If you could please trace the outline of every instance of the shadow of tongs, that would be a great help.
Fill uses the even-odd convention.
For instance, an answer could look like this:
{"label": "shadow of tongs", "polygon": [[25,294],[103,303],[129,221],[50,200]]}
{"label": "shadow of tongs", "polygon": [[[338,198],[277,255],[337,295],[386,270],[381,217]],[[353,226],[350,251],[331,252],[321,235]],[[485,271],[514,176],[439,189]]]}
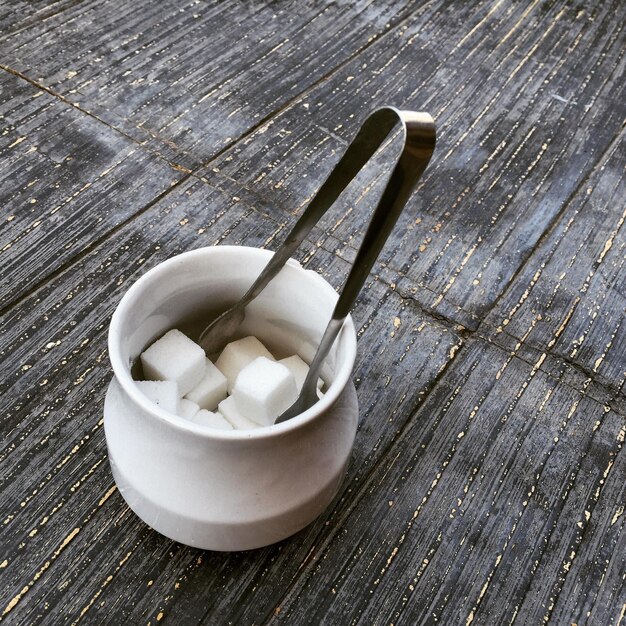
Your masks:
{"label": "shadow of tongs", "polygon": [[373,112],[365,121],[356,136],[282,244],[241,300],[211,323],[200,336],[199,342],[208,355],[215,354],[231,340],[245,316],[245,308],[265,287],[280,270],[320,219],[383,143],[399,122],[402,135],[403,147],[371,219],[355,260],[309,369],[308,374],[298,398],[294,404],[277,418],[277,424],[305,411],[318,401],[317,382],[323,362],[349,313],[372,267],[421,175],[430,161],[436,142],[436,130],[433,118],[426,112],[401,111],[393,107],[383,107]]}

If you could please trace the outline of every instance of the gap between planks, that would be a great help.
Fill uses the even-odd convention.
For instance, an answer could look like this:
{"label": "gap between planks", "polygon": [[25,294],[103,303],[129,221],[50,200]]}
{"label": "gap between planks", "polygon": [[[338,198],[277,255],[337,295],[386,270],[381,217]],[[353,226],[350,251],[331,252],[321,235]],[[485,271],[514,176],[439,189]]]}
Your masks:
{"label": "gap between planks", "polygon": [[[186,174],[190,174],[191,170],[170,161],[163,155],[151,147],[143,144],[132,137],[120,129],[113,126],[98,116],[77,104],[70,101],[65,96],[29,77],[23,73],[3,64],[0,64],[0,69],[28,83],[37,89],[46,93],[65,104],[77,110],[81,113],[104,125],[109,129],[122,136],[136,145],[148,150],[171,167]],[[185,154],[184,150],[175,147],[178,152]]]}
{"label": "gap between planks", "polygon": [[[459,354],[466,352],[470,348],[472,337],[476,341],[482,341],[506,353],[507,351],[485,338],[478,336],[475,331],[469,331],[472,336],[468,342],[463,342],[457,351],[441,370],[426,390],[418,406],[414,407],[411,416],[381,454],[377,460],[359,482],[359,487],[346,510],[342,512],[342,516],[347,519],[363,498],[367,495],[369,486],[374,479],[380,466],[389,462],[388,454],[413,426],[413,420],[429,397],[432,391],[436,389],[440,380],[444,377]],[[301,571],[307,568],[313,560],[320,558],[336,538],[336,533],[324,534],[325,530],[323,526],[311,543],[312,547],[303,560],[294,575],[276,603],[276,607],[268,611],[260,622],[261,626],[270,626],[276,614],[276,608],[280,609],[285,599],[289,597],[296,584],[300,579]],[[538,371],[542,371],[538,365],[530,363],[516,354],[510,357],[515,358],[532,367],[531,377]],[[581,452],[581,458],[585,457],[593,442],[592,436],[588,443]],[[567,383],[561,382],[549,373],[544,371],[545,376],[555,379],[558,383],[571,388]],[[586,396],[585,392],[578,389],[574,389],[582,398]],[[612,408],[621,417],[626,418],[625,414]],[[527,595],[530,585],[530,580],[523,596]],[[553,528],[545,543],[547,543],[552,535]],[[591,397],[594,402],[601,403]],[[205,614],[203,620],[209,615]],[[579,467],[577,474],[581,471]],[[604,478],[605,483],[608,476]]]}
{"label": "gap between planks", "polygon": [[[395,21],[390,21],[378,34],[371,37],[368,41],[306,88],[263,117],[236,138],[226,144],[207,160],[202,162],[193,170],[188,169],[170,161],[163,155],[149,146],[143,144],[119,129],[111,125],[99,117],[71,101],[61,94],[24,74],[0,62],[0,69],[28,83],[37,89],[44,92],[86,115],[144,149],[148,150],[171,167],[183,173],[182,177],[168,189],[150,201],[131,216],[88,245],[77,255],[69,259],[54,272],[41,281],[36,283],[26,292],[0,309],[0,315],[3,315],[13,307],[17,306],[47,283],[82,259],[87,254],[137,217],[144,213],[192,176],[207,183],[209,182],[196,174],[208,167],[225,153],[279,115],[285,110],[327,81],[371,46],[391,35],[413,16],[409,12]],[[181,155],[189,154],[168,140],[172,148]],[[151,136],[158,138],[152,131]],[[434,0],[426,3],[431,5]]]}
{"label": "gap between planks", "polygon": [[[503,296],[513,281],[508,282],[493,306],[486,311],[483,318],[475,329],[468,328],[425,306],[411,294],[398,287],[382,276],[378,275],[370,277],[384,284],[390,289],[396,292],[403,301],[408,302],[423,316],[432,323],[443,327],[455,333],[464,341],[476,337],[510,354],[533,368],[537,363],[529,360],[519,354],[519,349],[512,351],[493,341],[489,331],[495,331],[496,327],[489,323],[486,319],[497,303]],[[566,365],[583,376],[604,392],[612,409],[621,414],[620,401],[626,401],[626,394],[620,388],[616,388],[598,379],[598,375],[583,365],[563,355],[557,354],[549,347],[539,348],[527,345],[524,337],[520,338],[510,333],[503,327],[501,334],[529,349],[541,353],[540,359],[540,368],[547,376],[576,391],[580,389],[559,378],[553,373],[541,367],[543,360],[549,355],[558,362]],[[330,253],[335,253],[321,244],[314,244]],[[386,266],[400,276],[405,276],[399,270]],[[522,264],[521,269],[531,260],[532,252],[526,261]],[[242,200],[241,203],[254,210],[249,204]],[[601,165],[599,161],[594,167],[594,170]],[[420,286],[427,291],[428,287]],[[201,179],[207,184],[207,179]],[[573,197],[568,198],[568,204]]]}

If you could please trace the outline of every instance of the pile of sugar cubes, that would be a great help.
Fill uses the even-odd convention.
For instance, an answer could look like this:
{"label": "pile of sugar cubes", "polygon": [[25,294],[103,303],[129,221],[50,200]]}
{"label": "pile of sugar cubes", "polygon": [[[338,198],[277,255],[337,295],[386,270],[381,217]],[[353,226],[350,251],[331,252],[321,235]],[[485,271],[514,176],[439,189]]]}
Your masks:
{"label": "pile of sugar cubes", "polygon": [[[277,361],[262,343],[253,335],[228,343],[214,364],[207,358],[203,349],[177,329],[172,329],[156,341],[140,355],[145,380],[135,382],[143,394],[163,409],[196,423],[214,428],[246,430],[272,425],[280,414],[294,403],[308,373],[308,366],[297,354]],[[322,383],[320,379],[318,383],[318,395]]]}

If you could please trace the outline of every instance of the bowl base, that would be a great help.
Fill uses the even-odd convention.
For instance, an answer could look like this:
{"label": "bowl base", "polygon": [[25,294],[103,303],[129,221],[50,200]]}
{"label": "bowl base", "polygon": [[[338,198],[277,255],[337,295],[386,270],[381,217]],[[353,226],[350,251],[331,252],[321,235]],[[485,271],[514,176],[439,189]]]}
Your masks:
{"label": "bowl base", "polygon": [[[148,497],[139,486],[134,483],[132,474],[125,473],[116,461],[115,452],[109,444],[109,460],[115,482],[121,495],[135,514],[152,528],[168,538],[192,547],[217,551],[238,551],[260,548],[280,541],[296,533],[313,521],[325,510],[337,493],[344,476],[350,454],[336,472],[329,477],[325,484],[320,484],[313,494],[290,507],[286,506],[268,517],[261,510],[256,517],[240,522],[220,521],[208,510],[205,519],[197,519],[180,511],[172,510]],[[358,402],[354,384],[350,381],[330,410],[343,420],[351,421],[355,431],[358,418]],[[104,403],[105,429],[123,409],[123,395],[114,379],[109,386]]]}

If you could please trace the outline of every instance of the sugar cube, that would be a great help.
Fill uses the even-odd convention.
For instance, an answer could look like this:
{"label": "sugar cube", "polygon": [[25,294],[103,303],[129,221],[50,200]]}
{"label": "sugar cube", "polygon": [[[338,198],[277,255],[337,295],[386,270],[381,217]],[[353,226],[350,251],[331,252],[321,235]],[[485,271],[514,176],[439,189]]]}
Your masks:
{"label": "sugar cube", "polygon": [[193,422],[199,424],[213,428],[227,430],[232,430],[233,426],[219,413],[209,411],[205,409],[201,409],[192,419]]}
{"label": "sugar cube", "polygon": [[167,411],[176,415],[178,406],[178,386],[176,382],[170,381],[136,381],[136,384],[142,393],[155,404]]}
{"label": "sugar cube", "polygon": [[198,384],[190,391],[184,397],[198,404],[201,409],[213,410],[227,395],[227,379],[217,367],[208,359],[206,359],[206,367],[204,375]]}
{"label": "sugar cube", "polygon": [[200,409],[199,405],[192,401],[184,398],[179,401],[177,414],[181,417],[186,419],[193,420],[193,417],[197,414]]}
{"label": "sugar cube", "polygon": [[193,389],[200,381],[205,371],[206,361],[204,350],[181,332],[174,329],[169,331],[146,350],[140,356],[145,378],[151,380],[170,380],[178,383],[178,391],[182,397]]}
{"label": "sugar cube", "polygon": [[294,403],[298,396],[298,392],[294,376],[286,366],[278,362],[263,357],[259,357],[242,369],[237,378],[232,394],[239,412],[245,417],[262,425],[272,425],[280,414]]}
{"label": "sugar cube", "polygon": [[254,421],[248,419],[240,413],[236,405],[233,397],[230,396],[222,401],[218,407],[219,411],[228,422],[237,430],[250,430],[262,427]]}
{"label": "sugar cube", "polygon": [[[294,355],[277,361],[288,368],[294,376],[298,392],[299,393],[302,388],[309,371],[309,367],[304,360],[297,355]],[[320,377],[317,382],[317,388],[319,389],[323,386],[323,382]]]}
{"label": "sugar cube", "polygon": [[228,393],[231,393],[238,375],[241,370],[257,358],[261,356],[274,361],[273,356],[257,338],[253,336],[249,336],[230,343],[226,346],[215,363],[217,367],[226,377],[228,381],[227,387]]}

